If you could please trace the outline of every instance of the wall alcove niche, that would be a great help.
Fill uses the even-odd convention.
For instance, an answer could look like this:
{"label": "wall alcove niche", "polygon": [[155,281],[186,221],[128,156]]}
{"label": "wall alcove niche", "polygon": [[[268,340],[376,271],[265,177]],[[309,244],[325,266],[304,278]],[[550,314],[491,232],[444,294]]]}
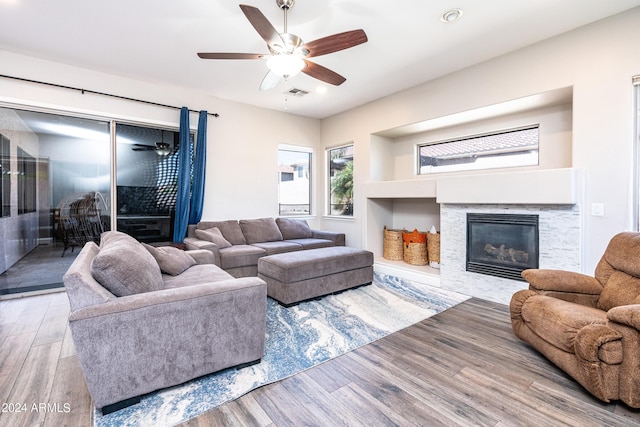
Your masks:
{"label": "wall alcove niche", "polygon": [[[442,216],[447,207],[472,206],[471,210],[482,210],[484,206],[493,210],[523,209],[527,211],[557,207],[563,216],[567,208],[578,204],[580,173],[572,167],[572,88],[563,88],[493,105],[382,131],[370,136],[370,181],[363,184],[365,202],[364,234],[366,248],[374,253],[377,271],[446,288],[451,266],[457,263],[444,258],[452,238],[456,241],[465,237],[466,228],[456,225],[454,230],[447,229],[451,224]],[[418,175],[417,170],[417,145],[442,141],[532,125],[539,124],[539,162],[535,166]],[[441,268],[418,267],[397,261],[383,259],[383,229],[385,225],[391,228],[404,228],[428,231],[433,224],[441,234]],[[497,279],[509,282],[502,295],[489,297],[503,303],[506,294],[521,287],[521,283],[506,279]],[[579,224],[579,209],[571,208],[572,218],[577,214]],[[487,297],[488,290],[474,296]],[[571,248],[579,253],[579,248]]]}

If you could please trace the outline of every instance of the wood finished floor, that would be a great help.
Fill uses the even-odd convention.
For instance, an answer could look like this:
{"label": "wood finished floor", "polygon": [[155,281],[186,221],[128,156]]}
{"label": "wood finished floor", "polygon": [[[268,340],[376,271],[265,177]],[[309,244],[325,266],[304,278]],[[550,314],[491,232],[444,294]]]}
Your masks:
{"label": "wood finished floor", "polygon": [[[185,423],[181,427],[210,426],[549,426],[621,426],[640,425],[640,412],[616,403],[606,404],[594,399],[569,377],[512,334],[507,306],[475,298],[411,327],[287,379],[258,389]],[[0,301],[0,404],[25,404],[27,412],[0,412],[0,426],[90,426],[92,418],[91,402],[82,376],[66,321],[69,310],[66,294],[59,293],[19,299]]]}

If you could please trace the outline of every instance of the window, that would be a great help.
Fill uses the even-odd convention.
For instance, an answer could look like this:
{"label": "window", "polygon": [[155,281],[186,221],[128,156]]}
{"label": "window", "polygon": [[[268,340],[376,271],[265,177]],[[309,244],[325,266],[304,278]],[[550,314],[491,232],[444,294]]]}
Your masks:
{"label": "window", "polygon": [[353,145],[341,147],[327,150],[328,161],[329,191],[329,204],[328,215],[353,216],[353,156]]}
{"label": "window", "polygon": [[10,170],[10,143],[9,139],[0,134],[0,217],[6,217],[10,216],[10,185],[11,181]]}
{"label": "window", "polygon": [[534,165],[538,165],[538,153],[539,125],[532,125],[527,127],[439,142],[419,145],[418,150],[418,174],[467,170],[472,170]]}
{"label": "window", "polygon": [[278,191],[279,215],[309,215],[311,211],[310,198],[311,190],[310,169],[312,153],[307,149],[303,147],[281,147],[278,151]]}

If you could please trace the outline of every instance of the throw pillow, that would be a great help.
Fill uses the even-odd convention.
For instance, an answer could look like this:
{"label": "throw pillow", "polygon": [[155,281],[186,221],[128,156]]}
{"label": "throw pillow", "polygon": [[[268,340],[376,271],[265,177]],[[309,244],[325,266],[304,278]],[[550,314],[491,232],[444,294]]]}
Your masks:
{"label": "throw pillow", "polygon": [[155,259],[159,266],[162,273],[168,274],[174,276],[178,275],[197,263],[194,258],[184,251],[172,246],[156,247],[143,243],[143,245]]}
{"label": "throw pillow", "polygon": [[197,229],[208,229],[214,227],[218,228],[226,240],[230,242],[233,245],[243,245],[247,243],[240,227],[237,220],[226,220],[222,221],[202,221],[197,224]]}
{"label": "throw pillow", "polygon": [[150,253],[137,241],[133,243],[126,239],[116,239],[101,246],[100,251],[91,262],[91,272],[95,280],[117,297],[159,290],[163,288],[162,275],[158,264]]}
{"label": "throw pillow", "polygon": [[277,218],[276,223],[280,230],[284,239],[287,240],[292,239],[296,239],[311,238],[313,234],[312,235],[312,231],[305,220],[300,220],[288,218]]}
{"label": "throw pillow", "polygon": [[274,219],[272,218],[262,218],[260,219],[239,220],[239,224],[248,245],[249,244],[284,240],[283,237]]}
{"label": "throw pillow", "polygon": [[134,244],[138,243],[136,239],[129,235],[125,233],[117,231],[107,231],[103,233],[102,232],[100,242],[100,247],[102,248],[109,244],[114,243],[117,241],[126,241],[130,243],[130,244]]}
{"label": "throw pillow", "polygon": [[195,234],[198,239],[209,241],[217,245],[219,249],[226,248],[232,246],[232,245],[229,241],[225,239],[221,232],[217,227],[206,229],[196,229]]}

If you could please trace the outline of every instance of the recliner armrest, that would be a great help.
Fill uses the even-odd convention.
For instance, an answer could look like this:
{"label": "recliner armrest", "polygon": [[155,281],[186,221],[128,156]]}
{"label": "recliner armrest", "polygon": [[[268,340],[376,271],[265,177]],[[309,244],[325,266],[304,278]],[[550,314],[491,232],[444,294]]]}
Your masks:
{"label": "recliner armrest", "polygon": [[561,270],[543,269],[530,269],[522,271],[522,276],[530,285],[530,289],[537,291],[549,291],[573,293],[592,295],[598,295],[602,292],[603,286],[598,280],[593,277],[574,272]]}
{"label": "recliner armrest", "polygon": [[607,313],[607,317],[610,321],[627,325],[636,329],[640,331],[640,304],[634,304],[628,305],[615,307],[610,309]]}
{"label": "recliner armrest", "polygon": [[[584,361],[596,363],[600,361],[601,350],[606,344],[621,340],[623,336],[619,332],[605,325],[597,324],[591,324],[583,327],[577,332],[574,343],[575,352],[578,357]],[[623,353],[619,346],[616,351],[610,352],[615,356],[620,357]],[[621,359],[616,359],[607,362],[614,364],[620,363]],[[603,355],[608,354],[604,351]]]}

